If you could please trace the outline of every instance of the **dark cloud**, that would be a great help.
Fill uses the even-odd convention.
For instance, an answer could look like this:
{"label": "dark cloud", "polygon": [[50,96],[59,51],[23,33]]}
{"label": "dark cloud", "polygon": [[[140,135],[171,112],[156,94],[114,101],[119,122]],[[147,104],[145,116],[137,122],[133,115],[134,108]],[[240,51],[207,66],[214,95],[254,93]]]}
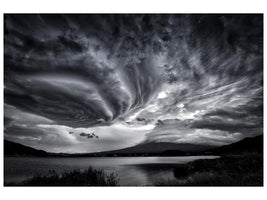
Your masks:
{"label": "dark cloud", "polygon": [[219,130],[231,132],[238,132],[248,134],[263,134],[263,108],[262,101],[257,103],[252,101],[247,104],[248,105],[243,105],[233,108],[230,107],[222,109],[218,109],[208,112],[202,116],[200,120],[195,120],[191,125],[192,128],[202,128],[215,130]]}
{"label": "dark cloud", "polygon": [[262,125],[261,124],[256,122],[256,123],[233,121],[227,121],[227,119],[223,118],[205,118],[207,119],[195,121],[191,127],[194,128],[199,128],[204,129],[202,128],[214,130],[219,130],[231,132],[245,132],[243,131],[250,132],[255,132],[255,128],[256,130],[256,134],[261,134],[263,130],[258,128]]}
{"label": "dark cloud", "polygon": [[[146,52],[141,41],[136,42],[140,36],[136,35],[139,30],[136,23],[138,16],[117,16],[79,15],[75,16],[71,15],[54,16],[46,15],[5,15],[5,90],[6,102],[27,111],[50,118],[61,124],[82,127],[98,124],[102,118],[105,122],[113,120],[131,110],[145,105],[157,90],[161,79],[157,71],[151,66],[153,64]],[[63,85],[55,84],[59,79],[77,80],[82,80],[83,84],[69,90],[80,90],[88,94],[96,94],[89,98],[85,106],[84,94],[75,94],[71,91],[63,91]],[[118,30],[117,19],[122,22],[120,30]],[[125,23],[127,18],[132,19],[133,24]],[[119,39],[116,35],[118,31],[124,34]],[[34,105],[39,108],[33,110]],[[64,98],[65,104],[61,103]],[[50,81],[48,77],[53,77]],[[77,88],[83,86],[87,88]]]}
{"label": "dark cloud", "polygon": [[27,139],[25,138],[32,140],[39,140],[45,135],[43,130],[37,130],[36,128],[30,127],[19,125],[14,125],[7,128],[6,128],[5,132],[5,136],[8,138],[13,138],[11,137],[22,139]]}
{"label": "dark cloud", "polygon": [[4,117],[4,122],[5,126],[9,126],[13,120],[12,119],[8,117]]}
{"label": "dark cloud", "polygon": [[93,133],[85,133],[83,132],[79,134],[80,136],[85,137],[88,139],[99,138],[99,136],[98,136]]}

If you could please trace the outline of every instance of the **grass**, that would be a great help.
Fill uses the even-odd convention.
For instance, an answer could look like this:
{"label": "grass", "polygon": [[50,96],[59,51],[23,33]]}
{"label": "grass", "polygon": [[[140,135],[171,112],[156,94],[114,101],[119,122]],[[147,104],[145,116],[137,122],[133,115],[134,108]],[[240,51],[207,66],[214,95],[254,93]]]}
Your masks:
{"label": "grass", "polygon": [[18,184],[15,185],[20,186],[118,186],[119,184],[119,179],[117,179],[117,175],[113,173],[109,174],[105,172],[106,171],[100,169],[100,170],[89,167],[89,168],[83,171],[79,170],[72,170],[64,172],[60,175],[55,172],[51,172],[47,175],[36,175],[32,178],[22,182]]}
{"label": "grass", "polygon": [[263,158],[262,154],[249,154],[247,155],[237,155],[225,156],[217,159],[205,160],[197,160],[189,163],[185,165],[181,165],[174,169],[174,174],[176,178],[172,179],[166,179],[162,178],[154,183],[158,186],[263,186]]}

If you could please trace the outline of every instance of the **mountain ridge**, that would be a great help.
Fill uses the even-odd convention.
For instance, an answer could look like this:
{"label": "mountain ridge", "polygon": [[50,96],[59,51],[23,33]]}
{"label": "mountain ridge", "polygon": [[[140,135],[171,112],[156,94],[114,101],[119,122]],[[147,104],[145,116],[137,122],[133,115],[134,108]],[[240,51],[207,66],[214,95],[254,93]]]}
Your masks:
{"label": "mountain ridge", "polygon": [[139,154],[156,153],[162,153],[165,151],[171,151],[169,150],[178,151],[182,151],[188,153],[190,153],[198,151],[202,151],[210,149],[215,148],[214,146],[210,146],[200,145],[185,143],[179,143],[161,142],[152,142],[148,143],[144,143],[138,144],[137,145],[121,149],[109,151],[101,152],[99,152],[100,154],[103,153],[113,154],[111,153],[118,154],[131,154],[135,153]]}
{"label": "mountain ridge", "polygon": [[94,157],[101,156],[99,157],[108,156],[171,156],[199,155],[213,154],[211,155],[220,155],[232,153],[235,154],[247,152],[252,152],[263,153],[263,135],[257,135],[259,136],[245,138],[237,142],[231,144],[218,147],[213,146],[197,145],[185,143],[180,144],[174,143],[161,143],[163,142],[155,143],[156,142],[148,143],[142,143],[134,146],[116,150],[100,152],[86,153],[75,153],[71,154],[65,153],[52,153],[26,146],[21,144],[6,140],[4,140],[4,156],[26,156],[49,157]]}
{"label": "mountain ridge", "polygon": [[237,142],[212,149],[207,150],[206,152],[210,152],[212,154],[222,154],[235,153],[235,154],[248,152],[263,153],[263,145],[264,141],[263,138],[263,134],[260,135],[252,137],[247,137]]}
{"label": "mountain ridge", "polygon": [[49,153],[45,151],[36,149],[31,147],[27,146],[21,144],[6,140],[4,140],[4,155],[7,156],[32,156],[41,157],[45,157],[49,156]]}

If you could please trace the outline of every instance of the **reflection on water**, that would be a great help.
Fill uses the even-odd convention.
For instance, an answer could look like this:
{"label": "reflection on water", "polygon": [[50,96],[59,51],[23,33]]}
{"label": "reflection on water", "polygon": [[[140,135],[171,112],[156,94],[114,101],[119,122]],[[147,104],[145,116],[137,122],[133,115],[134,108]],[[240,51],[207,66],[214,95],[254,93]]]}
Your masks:
{"label": "reflection on water", "polygon": [[35,174],[47,174],[49,170],[55,170],[58,174],[66,170],[77,169],[85,169],[91,166],[99,169],[103,169],[109,173],[113,172],[117,173],[120,180],[120,185],[130,186],[151,185],[160,178],[173,178],[173,167],[177,164],[183,164],[198,159],[210,159],[217,158],[217,156],[190,156],[186,157],[108,157],[100,157],[78,158],[32,158],[8,157],[4,159],[4,174],[5,182],[19,182],[31,177]]}

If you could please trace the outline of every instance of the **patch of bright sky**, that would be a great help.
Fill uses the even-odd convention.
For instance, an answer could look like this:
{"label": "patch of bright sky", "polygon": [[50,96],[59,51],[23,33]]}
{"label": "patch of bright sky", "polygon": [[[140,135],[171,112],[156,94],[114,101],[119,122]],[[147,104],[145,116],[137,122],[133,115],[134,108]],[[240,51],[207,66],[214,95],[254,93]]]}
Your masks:
{"label": "patch of bright sky", "polygon": [[162,91],[164,92],[161,92],[159,93],[157,98],[160,99],[166,98],[167,96],[166,92]]}

